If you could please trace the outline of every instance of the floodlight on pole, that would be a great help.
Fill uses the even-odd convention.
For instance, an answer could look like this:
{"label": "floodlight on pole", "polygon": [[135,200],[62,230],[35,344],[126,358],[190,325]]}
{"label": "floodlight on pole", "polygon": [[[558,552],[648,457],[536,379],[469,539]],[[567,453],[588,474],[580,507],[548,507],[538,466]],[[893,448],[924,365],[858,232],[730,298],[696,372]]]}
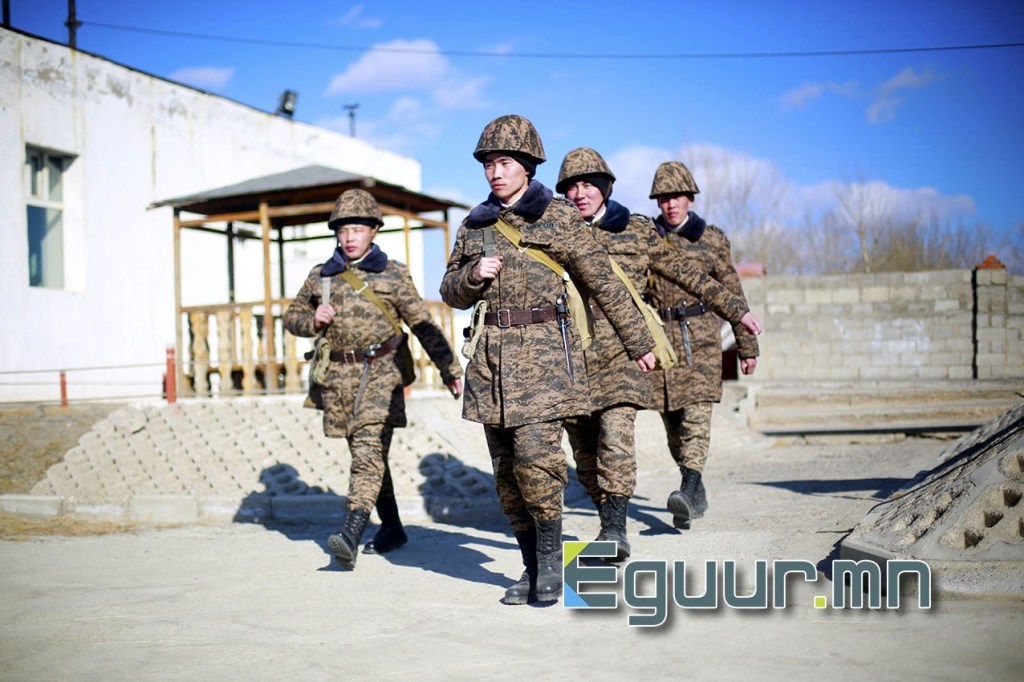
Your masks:
{"label": "floodlight on pole", "polygon": [[274,113],[291,119],[295,111],[297,100],[297,92],[293,90],[287,89],[281,93],[278,106]]}
{"label": "floodlight on pole", "polygon": [[343,108],[348,111],[348,113],[350,124],[350,136],[354,138],[355,136],[355,110],[360,107],[358,103],[349,104],[343,105]]}

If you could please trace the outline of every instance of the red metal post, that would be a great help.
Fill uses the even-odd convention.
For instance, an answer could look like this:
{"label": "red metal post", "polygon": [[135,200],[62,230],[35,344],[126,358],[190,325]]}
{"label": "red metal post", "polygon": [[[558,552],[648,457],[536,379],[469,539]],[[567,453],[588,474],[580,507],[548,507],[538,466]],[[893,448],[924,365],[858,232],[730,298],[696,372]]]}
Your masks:
{"label": "red metal post", "polygon": [[67,392],[67,388],[66,373],[63,369],[60,373],[60,387],[61,403],[61,407],[64,408],[68,407]]}
{"label": "red metal post", "polygon": [[175,349],[173,346],[168,346],[166,353],[166,372],[165,377],[166,399],[168,404],[172,404],[176,402],[176,372]]}

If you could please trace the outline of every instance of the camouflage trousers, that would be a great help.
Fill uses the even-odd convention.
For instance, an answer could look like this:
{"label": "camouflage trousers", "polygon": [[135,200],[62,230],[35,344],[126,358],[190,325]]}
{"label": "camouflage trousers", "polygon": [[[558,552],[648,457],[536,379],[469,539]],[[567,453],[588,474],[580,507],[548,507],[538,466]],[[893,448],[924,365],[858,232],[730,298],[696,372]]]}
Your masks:
{"label": "camouflage trousers", "polygon": [[627,405],[618,405],[597,411],[588,417],[568,419],[564,424],[573,453],[578,477],[594,504],[599,507],[606,497],[612,495],[631,497],[636,487],[636,464],[634,430],[637,408]]}
{"label": "camouflage trousers", "polygon": [[567,480],[567,467],[565,454],[561,446],[562,422],[557,420],[507,428],[484,425],[485,435],[492,461],[496,490],[503,513],[508,517],[514,531],[525,531],[534,527],[534,520],[554,520],[562,517],[563,495]]}
{"label": "camouflage trousers", "polygon": [[382,487],[389,487],[393,496],[394,492],[388,461],[388,456],[393,433],[393,426],[382,423],[372,423],[358,428],[346,437],[351,454],[351,465],[347,506],[349,510],[358,509],[369,512],[374,508]]}
{"label": "camouflage trousers", "polygon": [[713,402],[699,402],[687,406],[680,410],[661,412],[662,420],[665,426],[670,454],[681,470],[684,466],[702,473],[709,453],[712,410]]}

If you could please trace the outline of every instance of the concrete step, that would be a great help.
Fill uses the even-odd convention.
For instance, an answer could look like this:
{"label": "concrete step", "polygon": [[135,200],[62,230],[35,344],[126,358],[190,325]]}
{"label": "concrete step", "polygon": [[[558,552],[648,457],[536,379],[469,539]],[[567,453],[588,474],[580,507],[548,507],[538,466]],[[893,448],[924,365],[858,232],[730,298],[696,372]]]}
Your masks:
{"label": "concrete step", "polygon": [[951,402],[961,402],[995,400],[1013,405],[1024,400],[1024,381],[995,380],[991,381],[935,382],[887,382],[772,384],[757,386],[753,392],[755,405],[757,410],[778,408],[789,410],[816,409],[822,406],[846,406],[864,409],[908,405],[944,404]]}
{"label": "concrete step", "polygon": [[909,383],[881,382],[870,384],[844,384],[762,385],[753,390],[748,424],[751,428],[766,435],[833,434],[844,433],[909,433],[970,431],[1024,402],[1024,382],[1014,381],[958,382],[922,382]]}

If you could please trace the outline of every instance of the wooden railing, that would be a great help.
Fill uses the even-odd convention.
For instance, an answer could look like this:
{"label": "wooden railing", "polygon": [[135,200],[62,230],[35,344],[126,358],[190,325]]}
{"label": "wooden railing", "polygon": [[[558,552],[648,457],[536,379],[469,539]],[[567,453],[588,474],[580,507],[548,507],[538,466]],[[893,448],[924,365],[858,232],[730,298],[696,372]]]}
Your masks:
{"label": "wooden railing", "polygon": [[[303,393],[307,390],[304,354],[311,345],[309,340],[300,340],[282,327],[281,314],[288,306],[290,299],[274,299],[272,305],[274,349],[267,349],[263,325],[266,312],[264,301],[183,307],[181,313],[187,336],[179,341],[182,380],[178,389],[183,396],[247,395],[271,393]],[[444,388],[439,373],[414,336],[410,334],[410,347],[417,370],[417,379],[413,387]],[[456,336],[453,311],[441,302],[427,301],[428,309],[457,354],[462,333]]]}

